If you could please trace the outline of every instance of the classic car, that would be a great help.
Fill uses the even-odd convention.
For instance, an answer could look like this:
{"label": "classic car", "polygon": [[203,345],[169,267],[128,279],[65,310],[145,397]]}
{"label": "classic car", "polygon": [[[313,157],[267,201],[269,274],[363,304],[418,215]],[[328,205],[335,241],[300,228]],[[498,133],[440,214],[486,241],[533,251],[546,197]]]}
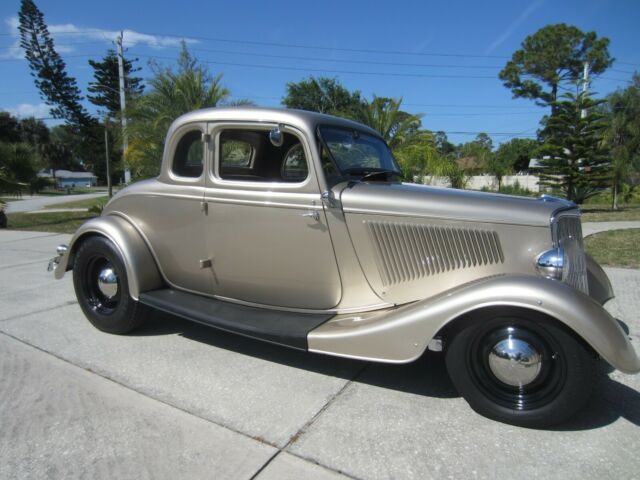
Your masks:
{"label": "classic car", "polygon": [[406,363],[416,360],[428,350],[441,351],[454,386],[475,411],[494,419],[526,427],[543,427],[565,421],[583,407],[590,397],[597,358],[624,372],[638,373],[640,361],[621,325],[601,306],[614,295],[606,274],[584,250],[579,209],[573,203],[553,197],[527,198],[403,183],[399,166],[378,131],[348,120],[305,111],[252,108],[220,108],[195,111],[176,119],[168,133],[159,177],[132,184],[114,195],[100,216],[84,223],[51,263],[57,279],[70,269],[80,307],[93,325],[104,332],[124,334],[141,325],[150,307],[220,329],[306,351],[377,362]]}

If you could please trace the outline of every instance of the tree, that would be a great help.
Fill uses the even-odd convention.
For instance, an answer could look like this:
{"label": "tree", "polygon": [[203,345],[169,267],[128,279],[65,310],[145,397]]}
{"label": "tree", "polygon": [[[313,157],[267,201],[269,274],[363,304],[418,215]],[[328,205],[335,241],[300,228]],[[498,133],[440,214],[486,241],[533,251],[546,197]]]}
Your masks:
{"label": "tree", "polygon": [[[107,54],[103,57],[102,61],[88,60],[94,71],[94,81],[89,84],[88,90],[92,95],[87,96],[88,100],[95,105],[104,108],[112,120],[118,118],[121,109],[120,105],[119,84],[119,70],[117,53],[113,50],[108,50]],[[141,95],[145,89],[142,83],[142,78],[133,76],[134,73],[140,71],[140,68],[135,68],[133,64],[137,59],[129,60],[123,57],[123,69],[125,77],[125,98],[127,103],[131,103],[132,99]]]}
{"label": "tree", "polygon": [[338,80],[324,77],[316,78],[311,76],[307,79],[299,82],[293,82],[286,84],[287,94],[282,100],[282,104],[289,108],[299,109],[352,118],[356,117],[361,104],[360,91],[351,92],[341,85]]}
{"label": "tree", "polygon": [[603,109],[608,122],[608,127],[605,133],[605,139],[611,151],[612,171],[612,209],[617,211],[619,193],[624,185],[632,183],[632,176],[640,171],[640,74],[635,74],[631,85],[623,90],[619,90],[609,95]]}
{"label": "tree", "polygon": [[422,178],[438,153],[433,133],[429,131],[419,131],[413,136],[412,141],[397,149],[394,154],[403,172],[404,181],[414,182],[416,177],[422,182]]}
{"label": "tree", "polygon": [[[547,118],[544,131],[546,142],[540,150],[544,157],[540,161],[539,176],[541,185],[559,189],[567,199],[579,203],[607,188],[610,180],[610,161],[607,150],[603,146],[603,136],[606,124],[603,120],[603,115],[595,108],[605,100],[593,100],[588,92],[581,92],[577,96],[571,93],[563,94],[564,100],[555,102],[556,114]],[[585,116],[581,115],[583,110],[587,112]]]}
{"label": "tree", "polygon": [[462,144],[457,147],[458,165],[468,173],[479,173],[488,167],[492,159],[492,155],[493,143],[490,137],[486,133],[480,132],[473,141]]}
{"label": "tree", "polygon": [[589,64],[589,69],[592,74],[601,74],[612,64],[613,60],[608,51],[609,38],[598,38],[595,32],[583,32],[575,27],[563,23],[553,25],[547,25],[525,39],[521,48],[515,52],[499,75],[505,86],[512,90],[514,98],[527,98],[535,100],[541,106],[552,105],[552,116],[555,112],[554,103],[557,99],[559,89],[577,81],[582,75],[585,62]]}
{"label": "tree", "polygon": [[64,119],[69,123],[81,128],[96,122],[84,108],[81,104],[82,96],[74,78],[66,74],[66,65],[55,49],[53,40],[44,21],[43,15],[32,0],[21,0],[21,8],[19,12],[19,29],[21,37],[20,43],[25,52],[32,75],[44,101],[52,107],[50,111],[54,118]]}
{"label": "tree", "polygon": [[438,153],[445,156],[453,154],[455,151],[455,146],[453,143],[449,142],[446,133],[442,131],[435,132],[435,143]]}
{"label": "tree", "polygon": [[8,112],[1,111],[0,114],[0,142],[11,143],[15,143],[20,141],[20,126],[18,120],[12,115]]}
{"label": "tree", "polygon": [[409,144],[413,137],[418,131],[421,125],[421,115],[415,115],[400,110],[402,99],[398,99],[383,97],[378,97],[374,95],[372,101],[363,101],[359,110],[357,118],[360,122],[378,131],[382,137],[388,144],[392,150],[398,149],[405,145]]}
{"label": "tree", "polygon": [[214,76],[190,54],[183,42],[176,69],[162,68],[155,64],[151,64],[154,75],[149,82],[149,91],[134,101],[128,112],[132,119],[129,131],[129,151],[127,157],[132,167],[133,173],[137,178],[153,176],[158,174],[162,157],[165,136],[171,123],[179,116],[193,110],[208,107],[215,107],[230,97],[230,91],[221,85],[222,73]]}
{"label": "tree", "polygon": [[539,145],[535,140],[530,139],[515,138],[508,142],[502,143],[491,157],[487,166],[487,171],[496,177],[498,184],[498,190],[501,186],[502,177],[511,173],[528,169],[529,163]]}

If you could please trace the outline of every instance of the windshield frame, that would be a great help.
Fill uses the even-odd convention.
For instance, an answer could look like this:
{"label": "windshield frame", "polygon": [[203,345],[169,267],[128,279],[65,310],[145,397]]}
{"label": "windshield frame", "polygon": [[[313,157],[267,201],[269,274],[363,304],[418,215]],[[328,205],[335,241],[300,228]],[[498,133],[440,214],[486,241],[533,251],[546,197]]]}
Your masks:
{"label": "windshield frame", "polygon": [[362,177],[366,174],[359,175],[355,175],[351,173],[347,173],[341,168],[332,151],[327,144],[323,135],[322,129],[327,128],[349,132],[355,132],[360,136],[367,136],[380,141],[387,150],[392,163],[393,169],[377,168],[370,168],[371,172],[380,171],[388,171],[401,177],[402,179],[403,173],[391,149],[383,138],[379,134],[356,128],[348,127],[343,125],[325,124],[319,124],[316,128],[316,133],[321,145],[326,151],[331,161],[337,172],[339,172],[342,178],[347,179],[351,179],[354,177]]}

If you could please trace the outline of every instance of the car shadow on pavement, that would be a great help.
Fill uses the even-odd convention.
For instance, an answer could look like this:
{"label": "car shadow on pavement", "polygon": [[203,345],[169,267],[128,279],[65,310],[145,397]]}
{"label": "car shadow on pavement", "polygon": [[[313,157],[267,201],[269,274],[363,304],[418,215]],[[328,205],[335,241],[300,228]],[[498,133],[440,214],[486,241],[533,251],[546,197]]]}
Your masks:
{"label": "car shadow on pavement", "polygon": [[640,392],[611,378],[608,374],[613,370],[606,362],[601,362],[599,370],[595,376],[592,397],[586,407],[573,418],[566,423],[556,427],[552,430],[565,431],[574,431],[589,430],[603,427],[623,418],[636,426],[640,426]]}
{"label": "car shadow on pavement", "polygon": [[[448,376],[442,354],[427,351],[420,359],[409,364],[383,364],[335,357],[301,351],[229,333],[156,311],[150,314],[148,321],[131,335],[147,336],[176,334],[188,339],[263,360],[373,386],[422,396],[438,398],[452,398],[459,397]],[[550,429],[557,431],[580,431],[601,428],[622,418],[640,427],[640,392],[609,377],[612,368],[602,361],[594,378],[595,383],[591,400],[575,418],[564,424]]]}
{"label": "car shadow on pavement", "polygon": [[156,311],[151,313],[148,321],[131,335],[145,336],[178,334],[184,338],[256,358],[314,372],[412,394],[443,398],[459,397],[448,377],[442,356],[428,351],[423,357],[413,363],[401,365],[375,363],[311,353],[265,342],[222,331],[161,312]]}

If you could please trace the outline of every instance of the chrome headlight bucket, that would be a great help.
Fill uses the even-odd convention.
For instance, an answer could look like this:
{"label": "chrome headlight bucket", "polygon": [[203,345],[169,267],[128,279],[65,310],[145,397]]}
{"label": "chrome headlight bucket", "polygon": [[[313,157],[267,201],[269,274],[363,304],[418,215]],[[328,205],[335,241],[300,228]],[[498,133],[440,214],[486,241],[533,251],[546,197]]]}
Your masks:
{"label": "chrome headlight bucket", "polygon": [[544,277],[559,280],[563,280],[563,271],[567,263],[565,253],[563,246],[558,247],[541,253],[536,259],[535,267],[537,272]]}

